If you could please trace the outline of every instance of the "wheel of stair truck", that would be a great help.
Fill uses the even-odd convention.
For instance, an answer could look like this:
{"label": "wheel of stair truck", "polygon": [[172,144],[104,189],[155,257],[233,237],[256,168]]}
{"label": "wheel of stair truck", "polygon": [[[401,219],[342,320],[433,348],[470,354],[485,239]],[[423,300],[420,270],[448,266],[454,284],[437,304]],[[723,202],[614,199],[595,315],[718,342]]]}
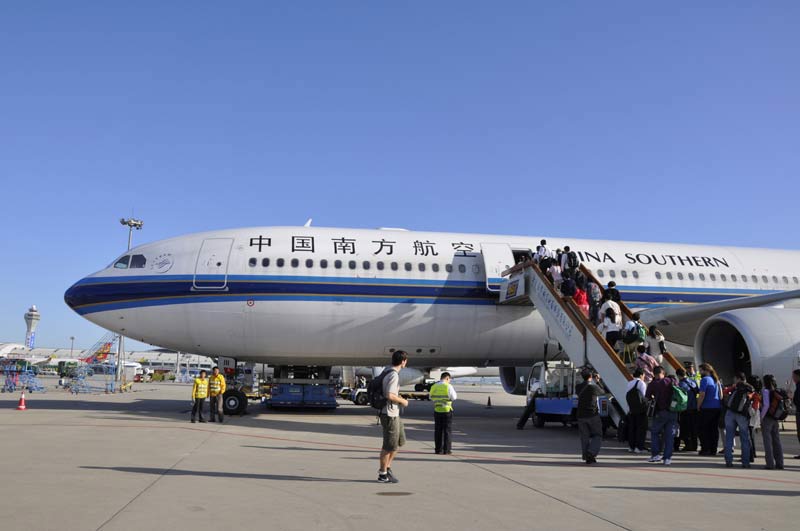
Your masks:
{"label": "wheel of stair truck", "polygon": [[223,396],[223,410],[225,415],[241,415],[245,413],[247,406],[247,397],[240,391],[232,389],[226,391]]}
{"label": "wheel of stair truck", "polygon": [[368,397],[366,392],[361,392],[356,396],[355,403],[360,406],[366,406],[368,403]]}

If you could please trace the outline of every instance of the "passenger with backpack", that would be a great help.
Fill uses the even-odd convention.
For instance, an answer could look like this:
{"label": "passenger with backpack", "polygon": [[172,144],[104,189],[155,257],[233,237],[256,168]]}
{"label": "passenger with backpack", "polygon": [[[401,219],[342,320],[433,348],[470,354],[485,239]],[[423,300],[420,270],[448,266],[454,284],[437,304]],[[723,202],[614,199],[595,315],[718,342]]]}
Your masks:
{"label": "passenger with backpack", "polygon": [[607,284],[606,293],[610,299],[619,304],[621,301],[621,297],[620,293],[616,287],[616,281],[611,281]]}
{"label": "passenger with backpack", "polygon": [[[667,467],[671,464],[674,442],[673,434],[675,430],[679,408],[673,406],[673,396],[677,382],[671,377],[665,377],[664,369],[659,366],[654,369],[654,377],[646,389],[646,397],[654,400],[655,405],[653,421],[651,428],[651,456],[648,462],[653,463],[663,462]],[[679,407],[685,409],[686,402]]]}
{"label": "passenger with backpack", "polygon": [[[687,409],[679,415],[680,438],[683,442],[683,451],[697,451],[698,440],[697,435],[697,421],[698,423],[697,400],[698,388],[695,380],[689,377],[684,369],[680,368],[676,370],[676,374],[679,380],[679,386],[687,393]],[[676,451],[679,451],[676,446]]]}
{"label": "passenger with backpack", "polygon": [[[795,413],[797,437],[799,443],[800,441],[800,369],[795,369],[792,374],[793,383],[795,384],[795,388],[793,394],[793,402],[795,406]],[[794,459],[800,459],[800,454],[794,456]]]}
{"label": "passenger with backpack", "polygon": [[785,391],[778,388],[773,374],[766,374],[763,379],[761,418],[762,424],[762,435],[766,464],[765,468],[769,470],[776,469],[780,470],[784,469],[784,458],[780,435],[779,424],[788,414],[788,397]]}
{"label": "passenger with backpack", "polygon": [[571,250],[569,246],[565,246],[564,251],[561,257],[560,263],[562,270],[569,276],[574,279],[577,273],[581,263],[578,254],[574,251]]}
{"label": "passenger with backpack", "polygon": [[628,419],[628,436],[629,452],[638,454],[645,452],[645,444],[648,421],[647,413],[648,409],[648,404],[645,397],[646,391],[646,386],[644,380],[644,374],[641,368],[636,368],[633,373],[633,379],[628,383],[626,391],[626,400],[629,408]]}
{"label": "passenger with backpack", "polygon": [[654,371],[659,365],[653,357],[646,353],[646,347],[640,344],[637,348],[637,356],[635,362],[635,366],[643,371],[645,383],[650,383],[654,378]]}
{"label": "passenger with backpack", "polygon": [[698,434],[701,448],[698,455],[712,456],[717,455],[719,436],[718,426],[720,421],[722,402],[722,392],[719,377],[711,364],[704,363],[699,366],[702,377],[698,390],[697,406],[698,410]]}
{"label": "passenger with backpack", "polygon": [[580,437],[583,461],[588,465],[595,464],[602,445],[602,420],[599,414],[598,398],[604,394],[598,383],[599,375],[595,375],[590,369],[584,368],[581,373],[583,384],[578,394],[578,400],[576,410],[576,415]]}
{"label": "passenger with backpack", "polygon": [[616,350],[616,344],[620,337],[619,327],[616,322],[614,313],[612,309],[608,308],[601,322],[597,327],[598,332],[602,335],[611,347]]}
{"label": "passenger with backpack", "polygon": [[647,338],[647,329],[644,324],[641,323],[640,318],[640,314],[634,313],[631,319],[626,322],[623,329],[623,340],[626,345],[631,345],[631,346],[645,343]]}
{"label": "passenger with backpack", "polygon": [[602,298],[602,291],[597,283],[593,281],[588,281],[586,290],[589,307],[589,312],[590,318],[595,325],[599,324],[598,314],[598,310],[601,304]]}
{"label": "passenger with backpack", "polygon": [[657,327],[656,325],[652,325],[649,329],[646,338],[648,349],[648,353],[656,359],[661,365],[663,362],[663,356],[667,351],[665,344],[665,337]]}
{"label": "passenger with backpack", "polygon": [[618,303],[611,299],[610,293],[606,292],[603,296],[602,303],[600,307],[599,314],[599,319],[602,320],[607,313],[609,308],[613,310],[614,314],[613,320],[618,328],[622,328],[622,315],[621,308]]}
{"label": "passenger with backpack", "polygon": [[555,261],[551,261],[547,272],[552,281],[554,288],[558,293],[561,289],[561,285],[563,280],[561,267]]}
{"label": "passenger with backpack", "polygon": [[747,383],[745,373],[737,372],[735,376],[735,384],[726,398],[725,429],[725,440],[724,449],[725,465],[729,468],[733,467],[734,438],[738,427],[741,444],[741,459],[743,468],[750,468],[750,454],[751,442],[749,434],[749,415],[752,402],[753,387]]}
{"label": "passenger with backpack", "polygon": [[[538,246],[534,255],[534,260],[537,264],[541,264],[543,259],[552,259],[552,253],[547,247],[547,243],[545,239],[542,239],[539,246]],[[544,266],[543,269],[547,269]]]}
{"label": "passenger with backpack", "polygon": [[368,388],[368,395],[372,406],[380,411],[379,416],[383,432],[383,443],[380,455],[380,466],[378,476],[378,483],[395,483],[399,482],[392,472],[391,465],[400,447],[404,445],[406,441],[403,423],[400,417],[400,407],[408,407],[408,401],[399,395],[399,371],[407,365],[408,354],[400,349],[392,353],[392,367],[387,369],[379,376],[373,380]]}

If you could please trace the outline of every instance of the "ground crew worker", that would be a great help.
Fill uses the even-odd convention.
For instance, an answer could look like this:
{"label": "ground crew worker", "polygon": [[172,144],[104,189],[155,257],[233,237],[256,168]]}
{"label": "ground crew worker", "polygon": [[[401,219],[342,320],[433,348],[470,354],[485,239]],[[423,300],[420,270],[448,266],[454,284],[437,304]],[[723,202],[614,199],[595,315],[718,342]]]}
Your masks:
{"label": "ground crew worker", "polygon": [[209,382],[206,376],[207,374],[205,370],[201,370],[198,378],[195,378],[192,393],[192,398],[194,402],[191,414],[191,422],[195,424],[195,417],[198,416],[200,424],[206,422],[203,417],[203,406],[205,399],[208,395]]}
{"label": "ground crew worker", "polygon": [[457,399],[457,393],[450,383],[451,375],[447,372],[443,372],[439,382],[431,386],[430,393],[430,398],[434,403],[435,439],[435,454],[452,454],[451,448],[452,432],[452,413],[453,411],[452,402]]}
{"label": "ground crew worker", "polygon": [[212,375],[209,380],[210,422],[216,422],[215,417],[218,413],[220,423],[222,423],[224,419],[223,410],[223,396],[226,390],[226,381],[224,376],[219,372],[219,368],[215,366],[212,370]]}

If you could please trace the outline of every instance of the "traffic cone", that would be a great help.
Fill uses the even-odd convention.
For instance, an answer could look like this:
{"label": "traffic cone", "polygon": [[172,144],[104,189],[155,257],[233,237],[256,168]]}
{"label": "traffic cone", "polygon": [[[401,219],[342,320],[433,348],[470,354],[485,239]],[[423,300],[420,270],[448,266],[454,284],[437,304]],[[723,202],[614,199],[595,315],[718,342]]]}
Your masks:
{"label": "traffic cone", "polygon": [[490,409],[492,408],[491,397],[489,397],[491,396],[487,397],[487,402],[486,409]]}
{"label": "traffic cone", "polygon": [[17,408],[15,409],[23,411],[26,410],[25,395],[24,390],[23,389]]}

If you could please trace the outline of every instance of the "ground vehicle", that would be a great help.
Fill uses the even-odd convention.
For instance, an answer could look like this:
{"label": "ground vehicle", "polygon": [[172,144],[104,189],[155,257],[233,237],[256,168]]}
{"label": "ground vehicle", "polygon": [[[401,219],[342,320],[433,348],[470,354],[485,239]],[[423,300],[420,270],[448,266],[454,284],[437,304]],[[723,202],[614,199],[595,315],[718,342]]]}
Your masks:
{"label": "ground vehicle", "polygon": [[575,383],[580,380],[579,371],[571,362],[562,360],[553,362],[539,362],[533,365],[529,378],[528,395],[528,405],[532,401],[536,402],[533,417],[536,427],[543,427],[546,422],[562,422],[565,426],[575,420],[575,409],[577,405],[577,397],[575,393]]}

